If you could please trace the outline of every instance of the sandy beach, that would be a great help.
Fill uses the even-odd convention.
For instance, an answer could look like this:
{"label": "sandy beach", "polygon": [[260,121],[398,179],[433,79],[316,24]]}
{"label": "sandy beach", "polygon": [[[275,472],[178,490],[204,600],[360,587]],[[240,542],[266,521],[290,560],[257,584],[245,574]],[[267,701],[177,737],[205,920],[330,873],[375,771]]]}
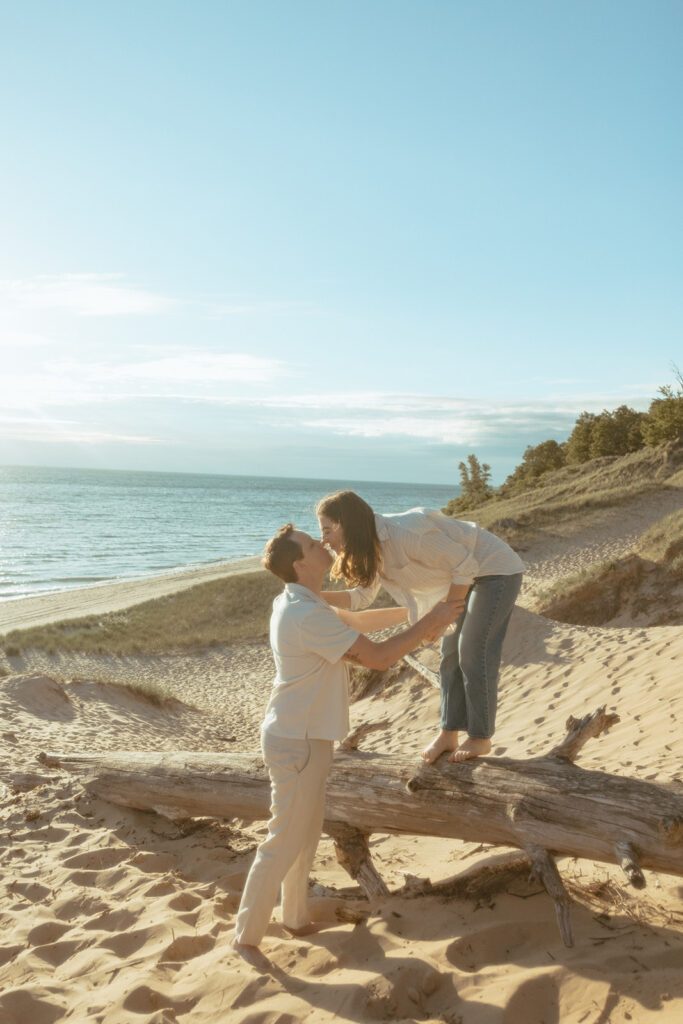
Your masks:
{"label": "sandy beach", "polygon": [[[0,814],[3,899],[0,911],[0,1024],[52,1022],[290,1024],[340,1021],[437,1021],[446,1024],[599,1024],[614,1022],[674,1024],[683,1014],[681,879],[649,871],[644,891],[630,889],[616,866],[566,858],[558,866],[573,898],[574,948],[563,947],[550,898],[523,874],[477,900],[410,894],[415,876],[436,883],[483,866],[507,851],[476,843],[405,836],[374,836],[372,856],[393,894],[380,907],[370,908],[337,862],[330,839],[322,838],[314,867],[314,911],[324,918],[343,903],[359,920],[339,922],[309,940],[293,939],[274,918],[263,944],[274,970],[259,974],[237,957],[228,944],[241,889],[264,824],[200,819],[176,823],[152,813],[123,809],[91,795],[72,775],[39,763],[39,752],[172,751],[254,751],[274,668],[266,642],[249,641],[201,653],[125,658],[31,652],[2,660],[0,748],[3,756]],[[618,726],[583,749],[578,764],[683,789],[680,666],[683,655],[683,626],[582,627],[543,619],[523,604],[516,610],[505,647],[494,755],[521,758],[540,756],[563,737],[568,715],[581,716],[604,704],[622,717]],[[393,682],[352,706],[352,726],[387,719],[387,727],[364,738],[360,749],[415,758],[433,733],[438,717],[438,692],[408,666]],[[0,630],[118,608],[201,581],[202,569],[9,603],[0,608]],[[524,552],[534,582],[556,576],[560,559],[581,565],[593,552],[587,535],[575,534]],[[176,699],[159,708],[120,683],[160,679]],[[629,549],[634,530],[611,535],[610,552]],[[256,567],[254,561],[209,570],[239,572]],[[433,666],[437,653],[425,648],[419,658]]]}

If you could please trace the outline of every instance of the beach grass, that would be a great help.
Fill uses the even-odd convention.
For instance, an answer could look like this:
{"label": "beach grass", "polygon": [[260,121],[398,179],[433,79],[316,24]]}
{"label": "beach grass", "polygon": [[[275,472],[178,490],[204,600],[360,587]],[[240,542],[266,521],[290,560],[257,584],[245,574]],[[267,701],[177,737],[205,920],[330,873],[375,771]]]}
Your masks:
{"label": "beach grass", "polygon": [[112,613],[67,620],[9,632],[0,641],[5,654],[11,658],[28,649],[40,649],[47,653],[72,652],[125,655],[154,654],[171,651],[193,651],[219,646],[242,640],[260,638],[267,636],[272,603],[284,585],[271,574],[261,570],[214,580]]}
{"label": "beach grass", "polygon": [[679,573],[683,572],[683,508],[663,518],[653,526],[642,536],[638,547],[638,553],[644,558],[661,563],[666,562],[670,570]]}
{"label": "beach grass", "polygon": [[555,582],[534,594],[533,609],[546,617],[580,625],[608,625],[611,620],[628,611],[635,615],[648,615],[650,625],[665,625],[680,624],[683,619],[680,603],[680,589],[683,582],[683,508],[656,522],[642,537],[632,552],[619,559],[597,562],[578,573]]}

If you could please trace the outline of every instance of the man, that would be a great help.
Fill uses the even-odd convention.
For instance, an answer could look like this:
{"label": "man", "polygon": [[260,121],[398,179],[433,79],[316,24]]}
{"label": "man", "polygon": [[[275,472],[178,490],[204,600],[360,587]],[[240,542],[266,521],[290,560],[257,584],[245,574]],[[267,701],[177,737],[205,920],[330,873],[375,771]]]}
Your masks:
{"label": "man", "polygon": [[308,877],[322,829],[326,778],[332,761],[334,740],[344,739],[349,727],[347,672],[345,661],[383,670],[425,641],[435,640],[462,611],[464,602],[440,602],[415,625],[384,641],[376,642],[361,634],[360,629],[374,630],[406,620],[406,609],[394,608],[352,613],[335,611],[319,594],[334,555],[320,542],[288,523],[268,542],[262,564],[286,583],[285,590],[274,602],[270,626],[270,639],[277,673],[261,732],[263,757],[271,779],[271,817],[266,838],[259,847],[244,888],[232,945],[249,963],[260,964],[259,948],[282,885],[282,924],[295,935],[307,935],[321,928],[310,920],[307,895]]}

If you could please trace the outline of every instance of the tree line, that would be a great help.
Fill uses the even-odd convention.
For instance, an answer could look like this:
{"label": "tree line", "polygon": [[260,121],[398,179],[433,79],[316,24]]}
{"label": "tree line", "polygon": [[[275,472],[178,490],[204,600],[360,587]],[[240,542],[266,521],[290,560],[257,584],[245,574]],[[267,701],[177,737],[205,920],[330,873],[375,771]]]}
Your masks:
{"label": "tree line", "polygon": [[658,389],[658,397],[653,399],[647,412],[639,412],[625,405],[596,414],[585,411],[580,414],[567,441],[548,440],[526,448],[522,461],[496,491],[491,485],[491,467],[472,454],[459,463],[461,495],[449,503],[449,513],[454,514],[472,509],[492,498],[511,497],[532,486],[545,474],[568,465],[580,464],[604,456],[619,456],[683,436],[683,373],[674,366],[676,386],[663,386]]}

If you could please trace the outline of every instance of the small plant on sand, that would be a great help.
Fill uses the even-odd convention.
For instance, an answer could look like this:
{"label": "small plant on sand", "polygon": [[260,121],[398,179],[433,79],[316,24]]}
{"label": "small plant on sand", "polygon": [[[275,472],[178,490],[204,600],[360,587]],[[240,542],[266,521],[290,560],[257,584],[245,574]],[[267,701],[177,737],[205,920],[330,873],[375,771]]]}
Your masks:
{"label": "small plant on sand", "polygon": [[131,681],[117,681],[110,684],[123,688],[156,706],[163,707],[178,699],[172,692],[170,688],[155,681],[147,680],[133,680]]}

